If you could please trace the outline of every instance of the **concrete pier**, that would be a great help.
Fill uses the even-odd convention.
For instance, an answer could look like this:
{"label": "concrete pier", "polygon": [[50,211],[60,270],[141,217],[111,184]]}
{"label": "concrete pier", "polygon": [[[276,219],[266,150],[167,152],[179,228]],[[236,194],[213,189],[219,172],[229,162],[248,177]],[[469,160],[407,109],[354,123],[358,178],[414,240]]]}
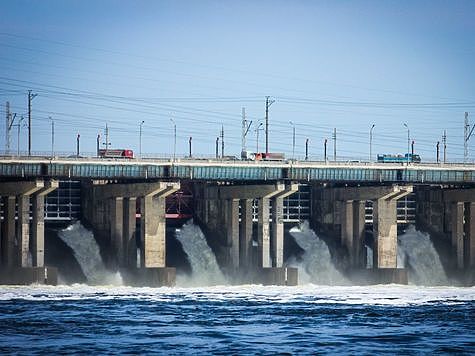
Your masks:
{"label": "concrete pier", "polygon": [[[57,284],[57,273],[55,267],[44,267],[44,196],[58,187],[58,181],[50,181],[36,180],[34,181],[6,182],[0,183],[0,196],[4,197],[4,217],[1,230],[1,259],[0,284],[29,284],[34,283]],[[33,207],[31,229],[30,228],[30,200]],[[15,212],[18,218],[15,222]]]}
{"label": "concrete pier", "polygon": [[[388,277],[387,283],[404,280],[408,281],[406,277],[397,275],[406,271],[396,271],[397,263],[397,213],[396,204],[397,200],[411,193],[413,186],[379,186],[357,187],[329,187],[315,186],[312,190],[312,213],[313,217],[312,226],[327,235],[337,237],[340,245],[346,250],[348,257],[346,268],[350,273],[357,276],[353,271],[366,268],[366,256],[364,243],[365,229],[365,201],[373,201],[373,267],[375,271],[371,272],[365,272],[360,275],[376,272],[378,276],[370,279],[380,282]],[[382,269],[395,269],[392,273],[378,272]]]}
{"label": "concrete pier", "polygon": [[[128,284],[135,284],[156,286],[163,285],[173,285],[175,273],[172,269],[166,267],[166,239],[165,198],[180,188],[179,183],[170,182],[137,183],[119,184],[100,181],[93,183],[87,196],[83,197],[86,201],[84,205],[91,210],[83,215],[94,229],[95,234],[109,252],[112,268],[120,268],[123,273],[124,281]],[[140,243],[137,245],[136,216],[136,207],[137,199],[140,203]],[[137,249],[140,249],[140,263],[139,267],[136,257]]]}
{"label": "concrete pier", "polygon": [[[298,187],[296,184],[277,184],[270,184],[234,186],[207,185],[203,184],[196,188],[196,216],[208,235],[214,237],[213,247],[216,253],[218,262],[226,273],[237,281],[248,283],[252,282],[261,283],[274,283],[288,285],[297,284],[297,271],[291,272],[283,266],[283,223],[282,219],[283,209],[283,198],[297,191]],[[252,203],[256,198],[258,202],[257,241],[257,248],[253,247]],[[241,220],[239,223],[239,205],[241,210]],[[272,224],[270,217],[272,209]]]}

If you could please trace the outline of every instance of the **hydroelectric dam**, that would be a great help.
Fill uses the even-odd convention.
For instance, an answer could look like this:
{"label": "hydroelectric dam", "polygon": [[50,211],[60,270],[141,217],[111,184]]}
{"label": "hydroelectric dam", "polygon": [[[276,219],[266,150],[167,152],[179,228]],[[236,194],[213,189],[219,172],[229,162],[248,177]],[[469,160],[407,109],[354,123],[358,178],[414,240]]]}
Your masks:
{"label": "hydroelectric dam", "polygon": [[[103,254],[107,255],[108,267],[121,273],[125,284],[154,286],[175,285],[176,269],[167,265],[167,224],[192,218],[199,225],[216,256],[220,269],[231,283],[254,283],[284,285],[297,285],[299,278],[299,268],[288,266],[284,258],[288,254],[285,234],[289,227],[308,220],[311,228],[325,239],[340,270],[352,283],[408,283],[407,269],[400,265],[401,258],[398,254],[398,233],[409,224],[429,234],[440,252],[444,254],[444,270],[464,285],[474,285],[475,265],[475,164],[440,164],[282,161],[240,161],[212,159],[191,159],[135,160],[95,158],[79,158],[1,157],[0,161],[1,231],[0,257],[1,261],[0,284],[57,283],[58,270],[54,266],[45,266],[45,225],[58,221],[79,220],[93,232]],[[412,256],[411,265],[418,262]],[[411,249],[420,242],[414,241]]]}

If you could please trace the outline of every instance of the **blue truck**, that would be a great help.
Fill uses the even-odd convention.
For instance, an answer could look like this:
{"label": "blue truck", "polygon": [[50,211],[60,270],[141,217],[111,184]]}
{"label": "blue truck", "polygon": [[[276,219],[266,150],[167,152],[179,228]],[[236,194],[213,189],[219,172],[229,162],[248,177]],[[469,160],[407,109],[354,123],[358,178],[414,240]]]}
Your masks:
{"label": "blue truck", "polygon": [[421,161],[421,157],[417,154],[413,154],[407,153],[404,155],[382,154],[378,154],[377,157],[377,161],[380,163],[404,163],[408,162],[413,163],[420,163]]}

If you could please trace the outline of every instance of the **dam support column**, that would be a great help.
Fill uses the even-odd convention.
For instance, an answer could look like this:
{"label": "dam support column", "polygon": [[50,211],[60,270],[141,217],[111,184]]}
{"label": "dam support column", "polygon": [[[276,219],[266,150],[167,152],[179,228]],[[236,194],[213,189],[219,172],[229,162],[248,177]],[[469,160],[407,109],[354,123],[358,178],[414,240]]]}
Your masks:
{"label": "dam support column", "polygon": [[33,217],[32,222],[32,236],[31,247],[32,263],[33,267],[44,267],[44,251],[45,253],[44,236],[45,231],[44,222],[44,214],[45,196],[57,189],[59,185],[58,181],[53,180],[45,182],[45,187],[32,196],[32,213]]}
{"label": "dam support column", "polygon": [[452,258],[455,269],[455,276],[463,280],[466,285],[475,285],[475,189],[472,188],[468,189],[447,189],[443,190],[444,201],[447,207],[446,212],[450,219],[450,239],[452,247]]}
{"label": "dam support column", "polygon": [[[121,184],[98,182],[93,188],[93,193],[88,197],[94,200],[87,203],[95,208],[95,213],[91,216],[93,228],[101,235],[102,241],[107,242],[106,246],[109,258],[114,261],[115,268],[120,268],[124,282],[131,285],[160,286],[164,285],[171,286],[175,284],[176,269],[166,267],[166,231],[165,198],[180,188],[180,184],[173,182],[162,182]],[[136,203],[138,198],[140,202],[140,239],[137,239],[136,224]],[[140,263],[138,267],[137,254],[138,248],[140,252]],[[106,202],[104,205],[99,202]]]}
{"label": "dam support column", "polygon": [[[313,226],[319,227],[325,233],[335,238],[346,251],[346,263],[342,264],[351,278],[358,283],[407,283],[407,274],[405,269],[397,267],[397,213],[396,204],[397,200],[411,193],[413,186],[380,186],[358,187],[330,187],[314,186],[312,192],[317,199],[312,201],[313,212],[315,212]],[[366,269],[366,257],[364,241],[365,237],[365,201],[373,201],[373,270]],[[316,206],[320,202],[320,207]]]}
{"label": "dam support column", "polygon": [[[35,199],[45,199],[41,192],[48,193],[54,183],[48,182],[45,189],[45,183],[41,179],[32,182],[26,181],[0,183],[0,196],[6,197],[4,208],[4,219],[2,229],[2,265],[0,269],[0,284],[29,284],[33,283],[48,284],[57,284],[57,272],[54,267],[44,267],[44,216],[39,217],[38,214],[44,214],[44,208],[33,212],[33,226],[30,230],[30,204],[31,196],[39,191],[40,198],[34,197],[33,206],[37,206]],[[15,201],[17,205],[17,219],[15,227]],[[32,233],[34,241],[29,241]],[[32,242],[33,250],[29,249]]]}
{"label": "dam support column", "polygon": [[253,248],[252,244],[253,242],[252,238],[253,232],[253,218],[252,214],[253,204],[253,199],[240,199],[241,213],[241,222],[239,228],[239,264],[242,270],[247,270],[251,266],[253,262],[253,258],[252,254]]}
{"label": "dam support column", "polygon": [[[196,202],[197,208],[197,216],[201,223],[206,235],[210,237],[210,242],[222,269],[236,282],[293,285],[297,284],[297,269],[283,267],[283,235],[282,212],[282,199],[296,191],[298,187],[295,183],[287,186],[282,184],[242,185],[209,185],[201,184],[195,188],[196,195],[200,200]],[[254,198],[258,200],[257,248],[253,248],[253,237],[252,206]],[[271,208],[271,199],[277,217],[271,228],[269,216]],[[241,207],[241,221],[239,224],[239,203]]]}
{"label": "dam support column", "polygon": [[123,205],[123,242],[123,260],[119,262],[120,267],[137,267],[137,255],[136,232],[136,207],[137,199],[134,197],[130,197],[128,198],[124,198]]}

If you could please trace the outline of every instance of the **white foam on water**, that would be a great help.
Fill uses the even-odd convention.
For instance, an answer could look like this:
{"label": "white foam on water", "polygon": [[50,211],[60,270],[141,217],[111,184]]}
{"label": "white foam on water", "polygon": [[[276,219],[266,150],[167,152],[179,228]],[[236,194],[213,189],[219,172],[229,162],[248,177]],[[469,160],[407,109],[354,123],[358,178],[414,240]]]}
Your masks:
{"label": "white foam on water", "polygon": [[124,299],[166,303],[178,303],[184,301],[207,302],[229,302],[290,303],[318,304],[361,305],[403,306],[440,304],[451,305],[475,301],[475,287],[431,287],[395,285],[357,286],[322,286],[310,284],[295,287],[254,285],[177,288],[162,287],[158,288],[143,288],[119,286],[91,286],[87,285],[55,286],[34,285],[30,286],[0,286],[0,300],[5,301],[20,299],[25,300],[43,301],[60,300],[111,300]]}
{"label": "white foam on water", "polygon": [[185,253],[186,253],[191,266],[192,272],[191,276],[181,274],[177,276],[176,282],[178,286],[203,286],[222,285],[227,283],[226,279],[219,267],[214,253],[208,245],[205,237],[201,229],[191,220],[184,224],[182,228],[176,230],[176,237],[181,244]]}
{"label": "white foam on water", "polygon": [[58,235],[73,251],[75,257],[87,279],[87,284],[98,285],[122,285],[122,279],[119,272],[114,273],[107,270],[104,265],[99,251],[99,247],[95,240],[92,232],[87,230],[79,221],[60,231]]}
{"label": "white foam on water", "polygon": [[413,284],[433,286],[438,285],[449,285],[451,284],[446,274],[438,254],[434,247],[429,235],[416,230],[414,226],[409,226],[405,233],[398,237],[398,261],[401,254],[401,264],[408,269],[408,275],[409,283]]}
{"label": "white foam on water", "polygon": [[328,247],[324,241],[318,237],[310,227],[307,220],[301,224],[290,229],[290,233],[294,238],[296,242],[304,251],[301,261],[297,261],[295,258],[287,261],[287,265],[299,268],[299,282],[303,284],[310,283],[329,285],[344,285],[349,283],[336,268],[331,260],[331,256]]}

